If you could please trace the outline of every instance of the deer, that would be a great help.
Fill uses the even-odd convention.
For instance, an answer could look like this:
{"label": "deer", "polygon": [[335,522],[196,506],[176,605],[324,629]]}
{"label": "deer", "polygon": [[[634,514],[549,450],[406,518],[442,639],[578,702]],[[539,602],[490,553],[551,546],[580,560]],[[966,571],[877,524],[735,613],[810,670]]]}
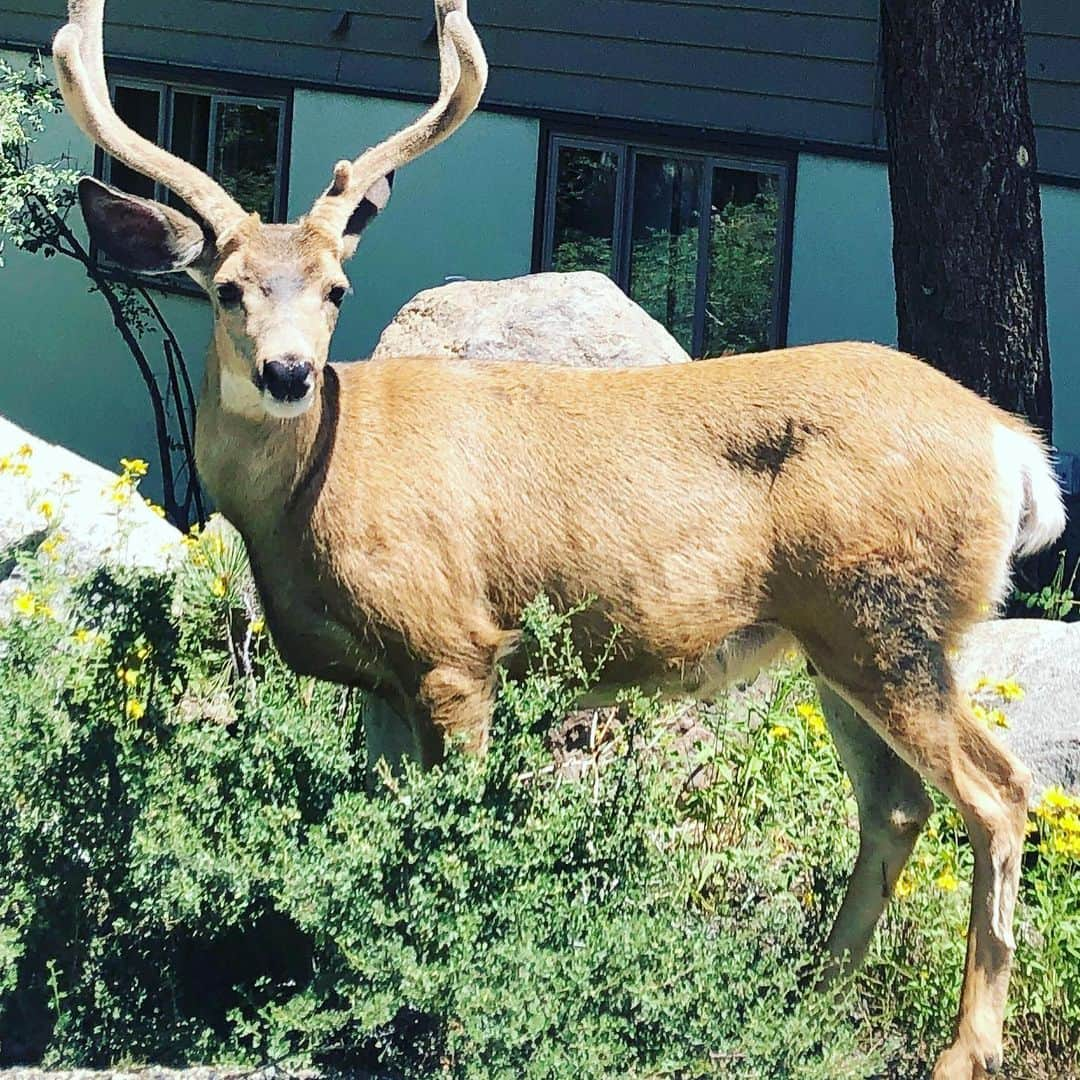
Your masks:
{"label": "deer", "polygon": [[435,0],[441,87],[437,99],[416,121],[351,160],[337,161],[324,194],[293,224],[262,223],[210,176],[128,128],[111,105],[103,54],[104,0],[69,0],[69,18],[52,45],[59,85],[74,122],[101,150],[178,195],[188,212],[82,178],[79,204],[91,239],[118,264],[145,273],[185,271],[208,295],[214,319],[195,431],[197,465],[210,496],[243,538],[275,645],[294,671],[362,688],[390,705],[426,767],[436,766],[451,745],[479,755],[486,748],[497,674],[515,664],[521,610],[540,592],[569,609],[588,596],[596,601],[576,615],[585,646],[621,629],[595,700],[634,683],[669,695],[707,700],[792,647],[802,651],[815,674],[833,739],[856,796],[861,844],[827,944],[829,982],[858,965],[932,807],[925,782],[951,798],[965,821],[975,857],[964,982],[953,1040],[935,1061],[934,1080],[970,1080],[998,1072],[1031,774],[974,716],[952,666],[966,629],[995,612],[1008,591],[1012,561],[1048,547],[1064,529],[1065,514],[1047,445],[1036,431],[918,359],[879,345],[839,342],[630,370],[412,357],[328,364],[331,336],[350,285],[344,269],[366,227],[388,204],[394,172],[448,138],[478,106],[487,78],[487,61],[463,0]]}

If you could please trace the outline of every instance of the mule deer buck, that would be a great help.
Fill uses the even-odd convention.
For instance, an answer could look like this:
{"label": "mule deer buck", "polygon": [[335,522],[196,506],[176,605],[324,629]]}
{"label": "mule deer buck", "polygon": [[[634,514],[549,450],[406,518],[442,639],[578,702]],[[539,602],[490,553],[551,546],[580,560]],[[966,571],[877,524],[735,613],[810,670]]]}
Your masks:
{"label": "mule deer buck", "polygon": [[568,604],[593,595],[600,601],[583,619],[584,637],[604,641],[613,623],[623,628],[605,689],[633,682],[703,699],[797,643],[817,671],[834,738],[857,795],[861,832],[859,856],[828,943],[835,974],[860,960],[931,806],[921,781],[933,783],[956,803],[969,829],[976,860],[966,970],[955,1040],[936,1062],[937,1080],[970,1080],[998,1069],[1030,775],[974,718],[949,662],[965,631],[1003,600],[1013,556],[1041,550],[1063,531],[1064,511],[1045,447],[1028,427],[917,360],[875,345],[831,344],[654,368],[598,370],[405,358],[341,366],[326,364],[329,343],[348,284],[343,268],[366,224],[389,200],[392,172],[449,136],[475,110],[487,77],[485,57],[461,0],[436,0],[441,75],[439,100],[415,123],[335,169],[328,189],[296,224],[265,224],[244,211],[211,177],[129,130],[111,107],[103,63],[103,0],[73,0],[53,48],[63,96],[78,125],[104,151],[183,198],[193,215],[83,179],[78,190],[89,234],[111,258],[142,272],[187,271],[211,297],[214,324],[198,418],[196,459],[210,494],[244,538],[277,647],[295,670],[370,689],[407,721],[427,764],[438,760],[450,735],[475,752],[485,747],[497,665],[510,662],[521,608],[541,590]]}

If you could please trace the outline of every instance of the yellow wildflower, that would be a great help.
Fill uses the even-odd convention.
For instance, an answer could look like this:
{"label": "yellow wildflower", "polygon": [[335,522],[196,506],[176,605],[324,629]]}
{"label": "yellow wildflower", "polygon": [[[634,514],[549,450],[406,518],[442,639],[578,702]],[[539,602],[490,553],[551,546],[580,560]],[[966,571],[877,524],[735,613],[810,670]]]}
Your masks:
{"label": "yellow wildflower", "polygon": [[141,660],[145,660],[149,655],[151,651],[149,645],[144,644],[136,650],[136,656]]}
{"label": "yellow wildflower", "polygon": [[93,632],[81,627],[75,629],[72,635],[74,642],[79,645],[85,645],[94,641],[95,637]]}
{"label": "yellow wildflower", "polygon": [[12,605],[15,612],[20,615],[31,617],[35,614],[38,608],[38,603],[32,593],[24,591],[16,594],[12,601]]}
{"label": "yellow wildflower", "polygon": [[150,498],[146,499],[146,503],[151,512],[161,518],[165,518],[165,511],[163,507],[154,503]]}
{"label": "yellow wildflower", "polygon": [[827,730],[826,722],[823,713],[819,707],[810,703],[801,703],[795,707],[795,713],[804,723],[809,731],[815,735],[824,735]]}
{"label": "yellow wildflower", "polygon": [[265,629],[265,620],[261,617],[257,617],[251,621],[250,626],[251,632],[256,635],[263,633]]}
{"label": "yellow wildflower", "polygon": [[73,485],[75,482],[75,478],[73,474],[67,471],[62,471],[58,476],[58,480],[60,484],[66,486]]}
{"label": "yellow wildflower", "polygon": [[140,477],[145,476],[148,470],[148,464],[145,460],[138,458],[133,459],[121,458],[120,463],[124,473],[134,477]]}
{"label": "yellow wildflower", "polygon": [[126,709],[126,714],[130,719],[137,720],[141,718],[145,713],[145,707],[141,702],[136,699],[131,699],[127,702]]}
{"label": "yellow wildflower", "polygon": [[39,549],[40,552],[51,558],[55,556],[60,545],[66,538],[62,532],[55,532],[40,544]]}
{"label": "yellow wildflower", "polygon": [[133,687],[137,684],[139,677],[138,669],[128,668],[121,665],[117,669],[117,677],[123,684],[129,687]]}
{"label": "yellow wildflower", "polygon": [[993,687],[995,693],[1005,701],[1013,701],[1022,699],[1024,695],[1024,690],[1015,679],[1011,678],[996,682]]}
{"label": "yellow wildflower", "polygon": [[939,888],[946,892],[951,892],[956,890],[959,885],[959,881],[955,875],[951,870],[945,870],[935,878],[935,885]]}
{"label": "yellow wildflower", "polygon": [[1080,808],[1080,798],[1071,796],[1064,791],[1060,786],[1056,785],[1045,790],[1042,799],[1042,804],[1050,809],[1058,811],[1067,811]]}
{"label": "yellow wildflower", "polygon": [[18,456],[25,459],[31,457],[33,453],[33,448],[27,443],[23,443],[17,450],[16,452]]}
{"label": "yellow wildflower", "polygon": [[1055,823],[1055,827],[1062,832],[1067,833],[1080,835],[1080,814],[1070,811],[1063,814]]}
{"label": "yellow wildflower", "polygon": [[1070,858],[1075,858],[1080,859],[1080,835],[1065,835],[1058,833],[1053,836],[1051,840],[1051,849],[1053,853],[1065,855]]}
{"label": "yellow wildflower", "polygon": [[788,726],[781,724],[773,725],[769,730],[769,735],[776,739],[785,739],[791,737],[791,730]]}
{"label": "yellow wildflower", "polygon": [[973,716],[988,727],[1009,728],[1009,722],[1004,712],[999,708],[989,708],[973,700],[970,705]]}
{"label": "yellow wildflower", "polygon": [[38,504],[38,511],[47,521],[51,520],[55,514],[55,505],[51,500],[45,499]]}
{"label": "yellow wildflower", "polygon": [[223,576],[217,575],[210,586],[210,590],[213,595],[218,598],[224,597],[227,591],[227,584]]}
{"label": "yellow wildflower", "polygon": [[911,896],[916,890],[914,879],[904,870],[897,881],[894,891],[894,896],[898,899],[902,900]]}

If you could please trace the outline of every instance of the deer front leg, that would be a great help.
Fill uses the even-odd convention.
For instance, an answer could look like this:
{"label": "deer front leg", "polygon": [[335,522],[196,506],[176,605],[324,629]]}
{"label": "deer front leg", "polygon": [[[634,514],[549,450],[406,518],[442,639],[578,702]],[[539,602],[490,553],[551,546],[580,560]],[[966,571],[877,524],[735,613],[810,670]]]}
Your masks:
{"label": "deer front leg", "polygon": [[426,715],[418,719],[417,737],[423,766],[429,768],[443,760],[448,741],[457,742],[468,753],[480,754],[486,751],[493,703],[494,679],[494,665],[484,672],[451,665],[440,665],[431,669],[421,680],[420,700]]}
{"label": "deer front leg", "polygon": [[447,635],[428,651],[430,666],[420,681],[419,694],[420,716],[416,733],[425,768],[443,761],[448,741],[455,741],[466,753],[483,754],[487,749],[495,691],[497,665],[518,643],[521,634],[515,630],[504,630],[495,623],[486,609],[478,603],[471,608],[459,609],[456,618],[447,619],[447,625],[456,626],[456,632]]}

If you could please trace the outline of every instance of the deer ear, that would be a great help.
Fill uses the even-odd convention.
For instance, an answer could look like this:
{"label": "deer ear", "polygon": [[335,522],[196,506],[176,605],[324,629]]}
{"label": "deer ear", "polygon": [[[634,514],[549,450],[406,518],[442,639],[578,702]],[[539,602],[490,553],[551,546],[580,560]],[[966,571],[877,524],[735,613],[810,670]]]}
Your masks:
{"label": "deer ear", "polygon": [[200,224],[169,206],[122,192],[89,177],[83,177],[77,186],[82,213],[92,240],[111,259],[126,269],[146,273],[163,273],[185,269],[203,254],[207,239]]}
{"label": "deer ear", "polygon": [[373,218],[388,205],[393,185],[394,173],[390,172],[387,176],[381,178],[371,185],[350,217],[344,231],[350,254],[354,251],[360,235]]}

